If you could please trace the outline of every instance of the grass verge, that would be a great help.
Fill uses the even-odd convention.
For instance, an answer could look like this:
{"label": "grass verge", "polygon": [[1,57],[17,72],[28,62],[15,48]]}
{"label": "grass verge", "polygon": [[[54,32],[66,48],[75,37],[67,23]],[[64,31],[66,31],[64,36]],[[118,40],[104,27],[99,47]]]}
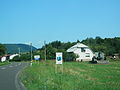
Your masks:
{"label": "grass verge", "polygon": [[[48,61],[44,62],[36,63],[34,62],[32,66],[30,66],[23,70],[23,71],[20,78],[25,86],[26,86],[27,90],[120,90],[120,61],[110,62],[110,64],[90,64],[87,62],[64,62],[63,67],[63,69],[61,65],[59,65],[58,64],[57,69],[56,68],[55,61]],[[57,70],[57,72],[55,71]]]}
{"label": "grass verge", "polygon": [[0,62],[0,66],[10,64],[10,62],[6,61],[4,62]]}

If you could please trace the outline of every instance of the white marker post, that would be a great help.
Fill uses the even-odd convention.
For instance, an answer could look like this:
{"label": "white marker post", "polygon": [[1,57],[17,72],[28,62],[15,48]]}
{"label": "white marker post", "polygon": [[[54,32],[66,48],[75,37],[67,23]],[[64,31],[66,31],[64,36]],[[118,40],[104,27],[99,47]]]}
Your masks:
{"label": "white marker post", "polygon": [[62,64],[63,59],[62,58],[62,53],[61,52],[57,52],[56,55],[56,64]]}
{"label": "white marker post", "polygon": [[39,62],[40,58],[40,55],[34,55],[34,60],[38,60]]}
{"label": "white marker post", "polygon": [[[58,69],[60,71],[62,71],[62,74],[60,75],[60,79],[62,83],[62,79],[63,69],[63,55],[62,57],[63,53],[61,52],[57,52],[56,55],[56,68],[55,73],[57,74]],[[62,89],[62,85],[60,85],[60,89]],[[59,68],[57,67],[60,66]],[[62,66],[61,67],[61,65],[62,65]]]}
{"label": "white marker post", "polygon": [[62,73],[63,73],[63,65],[62,64],[63,62],[62,52],[57,52],[56,55],[56,74],[57,72],[57,65],[60,64],[62,65]]}
{"label": "white marker post", "polygon": [[34,59],[36,63],[37,60],[39,65],[40,59],[40,55],[34,55]]}

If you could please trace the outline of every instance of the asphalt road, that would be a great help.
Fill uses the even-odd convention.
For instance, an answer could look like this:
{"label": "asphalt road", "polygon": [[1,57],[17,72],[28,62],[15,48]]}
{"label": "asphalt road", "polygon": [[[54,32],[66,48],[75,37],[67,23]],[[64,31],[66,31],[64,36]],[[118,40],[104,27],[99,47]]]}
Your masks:
{"label": "asphalt road", "polygon": [[20,81],[18,77],[18,75],[23,68],[29,64],[27,63],[25,63],[21,62],[23,63],[19,62],[13,62],[13,63],[8,65],[2,66],[0,66],[0,90],[25,90],[24,86]]}

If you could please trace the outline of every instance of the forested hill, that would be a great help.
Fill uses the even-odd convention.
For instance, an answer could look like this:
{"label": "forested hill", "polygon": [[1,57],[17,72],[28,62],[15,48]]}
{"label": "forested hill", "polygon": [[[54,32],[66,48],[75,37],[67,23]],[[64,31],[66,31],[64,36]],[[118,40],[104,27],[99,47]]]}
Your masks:
{"label": "forested hill", "polygon": [[99,37],[94,38],[96,39],[90,38],[88,38],[82,41],[82,43],[83,43],[89,46],[94,52],[97,51],[101,51],[105,53],[107,55],[112,55],[116,53],[119,53],[120,55],[120,37],[110,38],[105,38],[103,39]]}
{"label": "forested hill", "polygon": [[[7,50],[7,53],[11,54],[18,53],[19,51],[20,48],[20,52],[29,52],[31,49],[30,50],[30,45],[22,44],[4,44]],[[32,48],[33,51],[37,49],[36,48],[32,46]]]}

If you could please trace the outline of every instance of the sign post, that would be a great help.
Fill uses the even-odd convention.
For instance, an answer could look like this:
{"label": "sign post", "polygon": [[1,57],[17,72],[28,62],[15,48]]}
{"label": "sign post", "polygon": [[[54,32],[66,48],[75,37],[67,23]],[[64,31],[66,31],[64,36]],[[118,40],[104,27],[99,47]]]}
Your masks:
{"label": "sign post", "polygon": [[63,59],[62,52],[57,52],[56,55],[56,70],[55,70],[57,74],[58,69],[57,71],[58,66],[57,68],[58,63],[60,65],[62,65],[62,68],[59,69],[62,69],[62,73],[63,73]]}
{"label": "sign post", "polygon": [[40,60],[40,55],[35,55],[34,58],[34,60]]}
{"label": "sign post", "polygon": [[[63,74],[63,59],[63,55],[62,57],[63,53],[61,52],[57,52],[56,55],[56,65],[55,69],[57,69],[55,71],[56,75],[58,71],[61,72],[62,72],[62,73],[59,74]],[[62,75],[60,75],[60,84],[62,81]],[[60,89],[62,89],[62,85],[60,85]],[[59,67],[58,68],[58,66],[59,66]]]}
{"label": "sign post", "polygon": [[[40,55],[35,55],[34,57],[35,63],[36,61],[40,61]],[[38,63],[39,63],[40,62],[38,62]]]}
{"label": "sign post", "polygon": [[62,58],[62,53],[60,52],[58,53],[57,51],[56,56],[56,64],[62,64],[63,59]]}

